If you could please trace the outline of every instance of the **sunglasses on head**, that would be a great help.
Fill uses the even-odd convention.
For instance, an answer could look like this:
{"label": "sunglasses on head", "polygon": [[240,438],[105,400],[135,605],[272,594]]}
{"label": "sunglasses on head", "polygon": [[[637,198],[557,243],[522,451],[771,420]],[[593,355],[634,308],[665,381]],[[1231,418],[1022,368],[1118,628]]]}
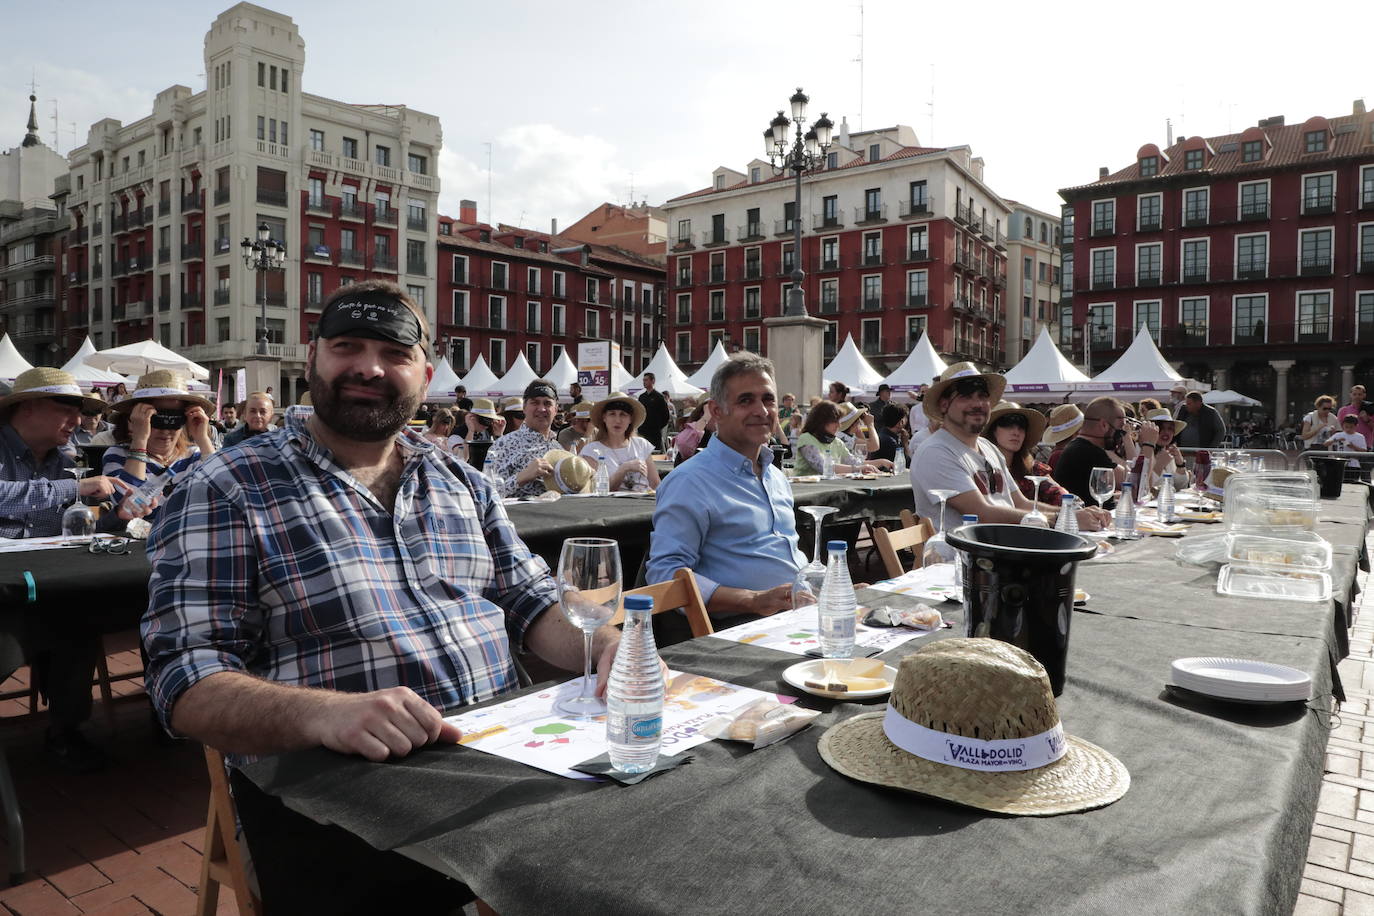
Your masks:
{"label": "sunglasses on head", "polygon": [[979,394],[986,396],[990,394],[987,384],[982,378],[970,378],[968,379],[961,379],[955,382],[952,387],[954,392],[957,396],[967,397]]}

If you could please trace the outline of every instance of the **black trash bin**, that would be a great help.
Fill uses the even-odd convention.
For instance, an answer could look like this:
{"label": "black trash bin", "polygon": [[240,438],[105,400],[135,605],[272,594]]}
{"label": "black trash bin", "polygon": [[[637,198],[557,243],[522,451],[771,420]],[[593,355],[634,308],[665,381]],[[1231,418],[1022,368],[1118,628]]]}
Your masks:
{"label": "black trash bin", "polygon": [[1337,499],[1341,496],[1345,470],[1347,463],[1346,459],[1327,457],[1311,457],[1310,460],[1318,476],[1320,487],[1320,496],[1325,499]]}
{"label": "black trash bin", "polygon": [[1045,528],[997,524],[970,524],[947,533],[948,543],[969,554],[964,584],[966,636],[998,638],[1028,651],[1046,668],[1054,694],[1058,697],[1064,686],[1077,563],[1095,556],[1096,545],[1084,538]]}

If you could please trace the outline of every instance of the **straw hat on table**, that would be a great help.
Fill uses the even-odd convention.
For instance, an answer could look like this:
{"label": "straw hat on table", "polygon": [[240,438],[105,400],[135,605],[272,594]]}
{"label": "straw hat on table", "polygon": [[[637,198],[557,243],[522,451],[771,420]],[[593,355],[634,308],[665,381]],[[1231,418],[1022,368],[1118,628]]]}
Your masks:
{"label": "straw hat on table", "polygon": [[863,714],[831,727],[820,739],[819,750],[827,764],[849,778],[1002,814],[1043,816],[1086,810],[1110,804],[1124,795],[1130,784],[1129,772],[1112,754],[1086,741],[1063,733],[1049,680],[1042,666],[1024,650],[996,639],[949,639],[927,646],[902,659],[886,712]]}
{"label": "straw hat on table", "polygon": [[952,386],[965,379],[981,378],[987,386],[990,399],[995,402],[1000,400],[1006,386],[1006,378],[1000,374],[980,371],[973,362],[960,362],[949,367],[941,373],[939,381],[932,384],[927,390],[923,399],[924,408],[927,416],[943,419],[943,410],[940,406],[940,402]]}
{"label": "straw hat on table", "polygon": [[206,398],[190,393],[185,378],[172,370],[161,369],[146,373],[139,378],[135,391],[112,407],[113,412],[128,412],[137,404],[165,398],[175,399],[190,405],[200,406],[209,414],[214,411],[214,404]]}
{"label": "straw hat on table", "polygon": [[566,494],[590,492],[594,477],[594,472],[590,464],[584,459],[568,451],[560,449],[554,449],[547,452],[543,457],[553,468],[542,478],[547,491]]}
{"label": "straw hat on table", "polygon": [[103,400],[83,392],[72,375],[59,369],[47,367],[35,367],[24,371],[15,380],[9,393],[0,399],[0,417],[7,417],[14,406],[27,401],[48,398],[74,399],[80,402],[80,407],[89,410],[102,410],[110,406]]}
{"label": "straw hat on table", "polygon": [[1081,410],[1076,404],[1062,404],[1055,407],[1050,413],[1043,438],[1045,442],[1056,444],[1076,435],[1083,424],[1085,419]]}

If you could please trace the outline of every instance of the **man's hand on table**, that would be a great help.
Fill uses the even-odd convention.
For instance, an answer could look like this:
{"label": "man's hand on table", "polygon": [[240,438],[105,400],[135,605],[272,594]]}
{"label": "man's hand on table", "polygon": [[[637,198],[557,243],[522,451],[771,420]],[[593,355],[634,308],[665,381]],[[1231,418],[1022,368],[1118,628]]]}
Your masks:
{"label": "man's hand on table", "polygon": [[516,477],[516,484],[521,485],[528,484],[549,474],[552,470],[552,464],[542,457],[537,457],[532,459]]}
{"label": "man's hand on table", "polygon": [[367,693],[319,692],[324,699],[319,714],[311,719],[312,737],[320,744],[336,752],[360,755],[375,762],[381,762],[391,756],[402,757],[425,745],[437,742],[457,743],[462,733],[455,725],[445,722],[440,712],[407,687],[395,687]]}
{"label": "man's hand on table", "polygon": [[1092,506],[1077,510],[1076,516],[1080,529],[1088,531],[1095,531],[1104,530],[1110,526],[1112,522],[1111,513],[1101,507]]}
{"label": "man's hand on table", "polygon": [[100,499],[115,496],[121,499],[133,489],[125,482],[116,478],[102,475],[80,479],[78,486],[79,496],[83,498],[94,497]]}
{"label": "man's hand on table", "polygon": [[792,607],[792,583],[786,583],[766,590],[754,591],[750,600],[751,612],[760,616],[769,616]]}

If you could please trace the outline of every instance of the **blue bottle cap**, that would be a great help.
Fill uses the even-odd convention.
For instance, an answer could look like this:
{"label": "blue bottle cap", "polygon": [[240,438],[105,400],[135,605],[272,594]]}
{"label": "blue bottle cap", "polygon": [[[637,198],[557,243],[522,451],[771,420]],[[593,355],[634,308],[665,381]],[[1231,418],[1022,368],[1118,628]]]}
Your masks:
{"label": "blue bottle cap", "polygon": [[1167,472],[1162,475],[1163,478],[1169,478],[1171,479],[1173,475]]}
{"label": "blue bottle cap", "polygon": [[827,542],[827,550],[830,552],[843,552],[847,550],[847,543],[842,540],[832,540]]}
{"label": "blue bottle cap", "polygon": [[646,595],[627,595],[624,599],[624,606],[626,611],[651,611],[653,608],[653,597]]}
{"label": "blue bottle cap", "polygon": [[1061,496],[1061,505],[1070,503],[1076,498],[1074,494],[1066,493]]}

